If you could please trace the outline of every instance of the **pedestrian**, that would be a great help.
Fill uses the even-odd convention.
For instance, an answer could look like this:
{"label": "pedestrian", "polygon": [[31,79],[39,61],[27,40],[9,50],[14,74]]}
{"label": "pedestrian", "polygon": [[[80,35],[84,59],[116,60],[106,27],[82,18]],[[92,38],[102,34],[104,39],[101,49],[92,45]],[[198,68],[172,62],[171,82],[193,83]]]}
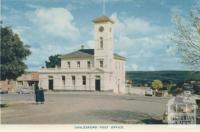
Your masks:
{"label": "pedestrian", "polygon": [[44,104],[45,99],[44,95],[44,91],[42,87],[39,88],[40,94],[40,100],[41,104]]}
{"label": "pedestrian", "polygon": [[35,99],[37,105],[39,101],[39,88],[38,83],[36,83],[35,82],[34,87]]}

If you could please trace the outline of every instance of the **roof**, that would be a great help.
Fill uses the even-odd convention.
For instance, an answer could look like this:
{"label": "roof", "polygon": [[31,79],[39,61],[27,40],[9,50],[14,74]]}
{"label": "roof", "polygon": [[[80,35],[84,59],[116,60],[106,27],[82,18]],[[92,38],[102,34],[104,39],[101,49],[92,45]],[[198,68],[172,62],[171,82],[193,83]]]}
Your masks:
{"label": "roof", "polygon": [[106,16],[100,16],[96,18],[92,21],[95,23],[109,22],[114,23],[114,21],[108,17]]}
{"label": "roof", "polygon": [[126,58],[116,53],[114,53],[114,59],[122,60],[126,60]]}
{"label": "roof", "polygon": [[[94,49],[80,49],[80,50],[72,52],[68,54],[62,55],[59,57],[62,59],[73,59],[88,58],[93,58],[94,56]],[[126,58],[115,53],[114,54],[114,59],[122,60],[126,60]]]}
{"label": "roof", "polygon": [[61,59],[69,59],[84,58],[92,58],[94,55],[94,49],[81,49],[77,51],[76,51],[63,55],[61,55]]}
{"label": "roof", "polygon": [[17,78],[17,81],[38,81],[39,79],[39,73],[37,72],[27,72],[21,75],[21,76]]}

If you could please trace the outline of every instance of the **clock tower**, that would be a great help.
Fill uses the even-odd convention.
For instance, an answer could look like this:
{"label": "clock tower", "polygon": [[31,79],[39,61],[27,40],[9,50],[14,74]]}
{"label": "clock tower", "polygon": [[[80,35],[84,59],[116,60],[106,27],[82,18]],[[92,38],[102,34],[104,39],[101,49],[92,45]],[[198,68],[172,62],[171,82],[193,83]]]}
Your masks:
{"label": "clock tower", "polygon": [[110,17],[104,16],[100,16],[93,20],[94,24],[94,29],[95,33],[94,37],[95,43],[94,54],[95,64],[95,68],[99,68],[104,70],[107,71],[112,71],[113,69],[113,48],[114,50],[113,43],[113,27],[114,21],[109,18]]}

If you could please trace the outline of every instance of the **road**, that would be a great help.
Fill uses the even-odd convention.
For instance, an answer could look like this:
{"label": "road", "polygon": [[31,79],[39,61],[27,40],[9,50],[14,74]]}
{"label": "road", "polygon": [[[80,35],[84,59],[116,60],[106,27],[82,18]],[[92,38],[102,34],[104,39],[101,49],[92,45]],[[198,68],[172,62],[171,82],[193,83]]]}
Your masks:
{"label": "road", "polygon": [[1,95],[1,101],[7,104],[7,107],[1,108],[1,120],[2,124],[112,124],[116,123],[133,124],[160,124],[161,122],[163,113],[165,109],[165,106],[169,98],[163,97],[149,97],[133,95],[115,95],[110,93],[92,92],[49,92],[44,94],[46,100],[44,104],[38,104],[38,105],[34,103],[34,95],[32,94],[23,95],[13,94],[7,94]]}

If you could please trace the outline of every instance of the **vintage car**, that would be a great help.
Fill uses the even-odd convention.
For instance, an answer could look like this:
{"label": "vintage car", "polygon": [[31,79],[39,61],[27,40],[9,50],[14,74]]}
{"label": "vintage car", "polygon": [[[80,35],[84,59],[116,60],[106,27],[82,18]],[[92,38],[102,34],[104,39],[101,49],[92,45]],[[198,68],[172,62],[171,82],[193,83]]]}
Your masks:
{"label": "vintage car", "polygon": [[153,90],[150,88],[149,88],[145,90],[145,96],[153,96]]}
{"label": "vintage car", "polygon": [[33,88],[30,88],[25,87],[21,88],[18,88],[16,92],[19,94],[33,94],[34,92]]}

